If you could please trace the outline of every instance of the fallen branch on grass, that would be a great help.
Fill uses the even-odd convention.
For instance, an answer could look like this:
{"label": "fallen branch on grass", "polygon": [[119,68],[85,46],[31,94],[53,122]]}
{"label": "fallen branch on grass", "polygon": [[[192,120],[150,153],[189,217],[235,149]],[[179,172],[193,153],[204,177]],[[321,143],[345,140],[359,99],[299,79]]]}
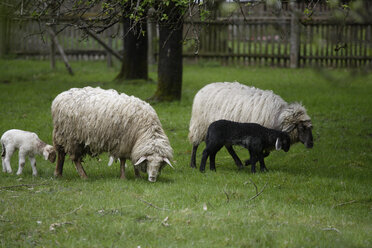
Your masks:
{"label": "fallen branch on grass", "polygon": [[227,203],[229,203],[230,198],[228,193],[226,192],[225,187],[223,190],[227,198]]}
{"label": "fallen branch on grass", "polygon": [[69,215],[74,213],[82,208],[83,204],[81,205],[77,208],[69,212],[64,214],[65,215]]}
{"label": "fallen branch on grass", "polygon": [[355,203],[356,201],[357,200],[352,200],[350,201],[341,203],[333,206],[332,208],[333,208],[345,205]]}
{"label": "fallen branch on grass", "polygon": [[321,230],[326,231],[336,231],[337,233],[341,233],[338,229],[333,227],[328,227],[330,228],[324,228]]}
{"label": "fallen branch on grass", "polygon": [[144,203],[145,203],[150,206],[156,209],[164,211],[170,211],[169,209],[157,207],[157,206],[138,197],[135,197],[136,199]]}
{"label": "fallen branch on grass", "polygon": [[39,186],[46,185],[50,185],[50,183],[42,183],[38,184],[21,184],[17,185],[5,186],[0,187],[0,190],[5,189],[17,188],[22,187],[30,187]]}
{"label": "fallen branch on grass", "polygon": [[[258,192],[258,188],[256,184],[249,178],[248,179],[254,186],[256,191],[256,195]],[[245,182],[244,185],[248,184],[248,182]]]}
{"label": "fallen branch on grass", "polygon": [[57,227],[59,227],[63,225],[68,225],[66,224],[71,225],[74,223],[70,222],[63,222],[61,223],[54,223],[50,225],[49,230],[51,231],[55,231]]}
{"label": "fallen branch on grass", "polygon": [[250,180],[255,187],[256,189],[256,195],[253,196],[249,199],[246,201],[250,201],[254,199],[260,195],[261,194],[262,194],[268,183],[265,183],[265,184],[260,192],[257,192],[258,188],[257,187],[253,182],[254,181]]}

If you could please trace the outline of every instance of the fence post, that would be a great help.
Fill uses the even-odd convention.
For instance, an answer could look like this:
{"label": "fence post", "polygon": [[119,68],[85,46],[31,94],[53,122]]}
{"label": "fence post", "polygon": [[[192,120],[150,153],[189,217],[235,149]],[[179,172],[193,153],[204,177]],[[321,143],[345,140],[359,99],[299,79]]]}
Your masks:
{"label": "fence post", "polygon": [[300,36],[299,16],[297,8],[297,5],[295,0],[291,0],[290,4],[291,10],[291,24],[290,43],[290,68],[298,68],[299,66]]}

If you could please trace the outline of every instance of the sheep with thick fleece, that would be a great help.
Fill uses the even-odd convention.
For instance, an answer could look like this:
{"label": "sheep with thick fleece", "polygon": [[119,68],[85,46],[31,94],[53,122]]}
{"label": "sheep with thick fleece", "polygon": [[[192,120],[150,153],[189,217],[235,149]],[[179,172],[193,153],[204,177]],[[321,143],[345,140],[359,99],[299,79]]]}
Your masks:
{"label": "sheep with thick fleece", "polygon": [[[193,103],[188,137],[193,146],[190,167],[196,167],[196,155],[197,149],[200,143],[205,140],[208,127],[211,123],[217,120],[224,119],[239,122],[248,123],[246,122],[257,123],[268,128],[284,131],[288,133],[292,144],[300,141],[308,148],[313,147],[312,127],[311,118],[307,115],[305,107],[298,103],[287,103],[279,96],[268,90],[262,90],[254,87],[250,87],[236,82],[232,83],[228,82],[222,83],[212,83],[205,86],[195,95]],[[236,154],[232,148],[228,148],[228,152],[234,157]],[[242,166],[241,160],[236,160],[237,166]]]}
{"label": "sheep with thick fleece", "polygon": [[[224,120],[219,120],[214,122],[209,126],[206,137],[206,147],[203,152],[200,168],[200,172],[204,172],[207,159],[210,158],[210,170],[216,170],[215,165],[215,158],[216,154],[223,146],[231,148],[234,145],[239,145],[249,150],[251,169],[252,173],[256,173],[255,165],[258,160],[260,163],[260,170],[263,171],[267,170],[263,158],[269,155],[269,151],[274,149],[278,150],[282,149],[286,152],[288,152],[290,145],[290,138],[287,133],[280,131],[266,128],[256,123],[241,123]],[[237,155],[232,157],[235,161],[240,160]]]}
{"label": "sheep with thick fleece", "polygon": [[40,139],[36,133],[16,129],[12,129],[7,131],[3,134],[1,138],[2,150],[2,167],[4,172],[12,173],[10,162],[11,157],[15,150],[19,149],[19,165],[18,170],[16,174],[18,175],[22,174],[23,169],[25,165],[26,157],[29,157],[33,173],[33,177],[37,175],[36,162],[35,155],[42,155],[44,159],[54,163],[56,158],[56,154],[55,150],[53,146],[47,144]]}
{"label": "sheep with thick fleece", "polygon": [[135,170],[135,175],[139,177],[139,169],[148,174],[148,181],[155,182],[166,162],[171,166],[170,162],[173,152],[168,139],[163,130],[159,119],[154,109],[147,103],[133,96],[129,96],[114,90],[104,90],[100,88],[84,87],[86,88],[73,88],[60,94],[54,99],[51,109],[54,127],[53,134],[53,141],[58,154],[55,176],[62,176],[65,155],[68,153],[82,179],[87,177],[81,163],[85,154],[96,155],[107,151],[114,159],[119,158],[120,164],[121,178],[125,179],[125,165],[126,159],[131,159]]}

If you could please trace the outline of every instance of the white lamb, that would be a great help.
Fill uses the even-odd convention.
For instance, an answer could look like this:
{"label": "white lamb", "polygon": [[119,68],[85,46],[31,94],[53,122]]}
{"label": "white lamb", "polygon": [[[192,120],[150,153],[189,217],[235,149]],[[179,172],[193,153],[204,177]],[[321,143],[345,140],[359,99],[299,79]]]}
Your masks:
{"label": "white lamb", "polygon": [[20,150],[19,151],[19,167],[17,173],[18,176],[22,173],[25,163],[26,157],[29,157],[33,173],[33,177],[37,175],[36,162],[35,155],[38,154],[43,156],[45,160],[49,160],[51,163],[55,162],[56,157],[56,153],[54,147],[45,143],[40,139],[36,133],[21,130],[13,129],[7,131],[3,134],[1,138],[2,150],[2,162],[3,172],[12,173],[10,162],[11,157],[16,149]]}

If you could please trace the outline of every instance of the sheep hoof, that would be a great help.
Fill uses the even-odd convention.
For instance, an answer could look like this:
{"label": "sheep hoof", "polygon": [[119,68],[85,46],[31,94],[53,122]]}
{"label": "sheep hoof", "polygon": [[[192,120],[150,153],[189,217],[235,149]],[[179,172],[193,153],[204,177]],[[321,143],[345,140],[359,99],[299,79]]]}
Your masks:
{"label": "sheep hoof", "polygon": [[80,174],[81,179],[85,179],[83,180],[88,179],[88,176],[85,174]]}
{"label": "sheep hoof", "polygon": [[57,178],[62,178],[62,174],[60,173],[54,173],[54,177]]}

